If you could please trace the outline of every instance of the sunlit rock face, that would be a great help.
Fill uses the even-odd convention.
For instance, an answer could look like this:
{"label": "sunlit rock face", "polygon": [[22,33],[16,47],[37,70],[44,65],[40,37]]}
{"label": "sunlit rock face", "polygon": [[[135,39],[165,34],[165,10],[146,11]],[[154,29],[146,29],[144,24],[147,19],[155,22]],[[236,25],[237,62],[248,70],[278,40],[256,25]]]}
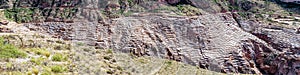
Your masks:
{"label": "sunlit rock face", "polygon": [[[105,9],[107,4],[119,4],[115,1],[99,0],[50,0],[46,1],[32,0],[23,1],[25,2],[20,2],[19,8],[26,7],[37,7],[41,11],[38,11],[41,21],[36,23],[27,23],[23,25],[31,30],[51,35],[54,38],[59,38],[73,42],[82,42],[99,49],[112,49],[119,52],[128,53],[138,56],[150,56],[154,57],[174,60],[207,69],[219,72],[230,73],[264,74],[278,75],[285,74],[295,75],[299,74],[299,57],[300,41],[299,28],[298,30],[276,26],[265,25],[256,21],[240,20],[236,18],[237,13],[224,12],[220,13],[219,12],[226,9],[210,0],[158,0],[163,4],[175,6],[179,4],[187,4],[204,10],[210,12],[207,14],[196,16],[181,16],[159,15],[145,15],[141,13],[130,17],[113,18],[103,22],[103,16],[101,11]],[[263,6],[250,1],[245,1],[244,3],[238,4],[233,2],[232,4],[241,7],[242,11],[246,11],[258,6]],[[146,1],[140,0],[133,0],[138,4],[146,3]],[[1,4],[5,4],[9,7],[9,3],[2,1]],[[73,11],[65,12],[64,10],[75,10]],[[66,14],[72,16],[65,16],[59,14]],[[71,1],[69,6],[66,1]],[[234,0],[229,0],[230,2]]]}
{"label": "sunlit rock face", "polygon": [[[197,66],[219,72],[231,73],[233,72],[253,74],[253,73],[260,74],[297,74],[299,61],[299,35],[292,30],[291,31],[284,29],[273,29],[269,27],[259,26],[254,23],[246,22],[243,23],[237,22],[233,19],[231,14],[225,14],[202,15],[195,18],[179,17],[162,17],[153,15],[149,15],[138,17],[129,17],[114,19],[111,24],[102,24],[90,22],[83,23],[79,22],[71,23],[45,23],[38,25],[44,29],[40,31],[54,35],[54,37],[58,37],[75,42],[84,42],[99,49],[112,49],[119,52],[130,53],[139,56],[150,56],[174,60]],[[31,24],[26,24],[27,27],[35,27]],[[288,66],[292,68],[283,67]],[[53,24],[56,27],[52,27]]]}

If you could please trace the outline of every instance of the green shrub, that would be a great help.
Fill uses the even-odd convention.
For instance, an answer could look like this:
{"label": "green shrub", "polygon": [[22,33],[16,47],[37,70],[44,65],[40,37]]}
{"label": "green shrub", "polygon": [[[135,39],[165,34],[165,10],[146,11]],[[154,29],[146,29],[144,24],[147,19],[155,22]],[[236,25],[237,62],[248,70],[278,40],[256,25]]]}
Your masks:
{"label": "green shrub", "polygon": [[56,66],[52,66],[51,69],[52,72],[59,73],[64,72],[66,70],[63,66],[57,65]]}
{"label": "green shrub", "polygon": [[42,70],[41,75],[52,75],[52,71],[51,67],[53,66],[43,66],[43,72]]}
{"label": "green shrub", "polygon": [[19,23],[24,22],[29,22],[33,20],[32,18],[33,14],[33,10],[26,8],[14,8],[10,9],[6,9],[4,10],[4,14],[7,19],[15,21]]}
{"label": "green shrub", "polygon": [[45,55],[43,56],[49,57],[51,53],[45,49],[41,48],[31,48],[31,52],[32,51],[36,54],[41,55]]}
{"label": "green shrub", "polygon": [[37,75],[39,74],[39,70],[35,68],[33,70],[32,68],[32,73],[35,73],[33,74]]}
{"label": "green shrub", "polygon": [[27,72],[27,75],[32,75],[32,72]]}
{"label": "green shrub", "polygon": [[38,65],[39,65],[46,59],[42,58],[32,58],[30,61]]}
{"label": "green shrub", "polygon": [[190,5],[179,5],[177,6],[178,10],[182,13],[185,13],[186,16],[190,16],[201,15],[201,13],[199,9]]}
{"label": "green shrub", "polygon": [[0,58],[17,58],[21,57],[22,58],[27,56],[28,55],[24,52],[20,50],[16,46],[6,43],[5,42],[3,37],[0,37]]}
{"label": "green shrub", "polygon": [[67,60],[66,57],[61,54],[54,54],[52,57],[52,61],[63,61]]}

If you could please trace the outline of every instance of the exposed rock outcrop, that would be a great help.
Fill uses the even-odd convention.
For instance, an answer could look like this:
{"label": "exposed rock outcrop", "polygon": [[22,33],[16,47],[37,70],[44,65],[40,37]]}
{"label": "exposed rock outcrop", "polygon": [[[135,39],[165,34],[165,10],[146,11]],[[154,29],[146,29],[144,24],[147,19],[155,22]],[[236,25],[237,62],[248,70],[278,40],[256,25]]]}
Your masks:
{"label": "exposed rock outcrop", "polygon": [[[136,9],[141,9],[141,11],[146,11],[143,9],[154,9],[156,5],[146,6],[152,1],[134,0],[131,2],[126,1],[123,3],[118,4],[118,0],[106,1],[107,0],[59,0],[61,1],[53,0],[38,2],[29,1],[20,2],[19,8],[34,6],[39,8],[38,15],[32,19],[42,20],[40,22],[23,24],[24,26],[33,31],[51,35],[54,38],[59,38],[70,41],[74,43],[84,43],[97,49],[112,49],[118,52],[129,53],[136,56],[149,56],[174,60],[214,71],[228,73],[264,74],[279,75],[283,74],[290,75],[295,75],[299,74],[300,61],[299,56],[300,50],[300,40],[299,29],[294,29],[297,23],[292,27],[284,26],[280,24],[278,25],[264,24],[265,19],[272,21],[274,20],[268,18],[276,14],[269,14],[274,12],[257,11],[261,8],[267,7],[268,1],[265,5],[262,1],[247,0],[239,1],[230,0],[226,1],[222,0],[215,0],[215,2],[211,0],[159,0],[160,3],[152,2],[157,5],[164,4],[169,4],[175,6],[179,4],[187,4],[209,12],[208,14],[204,14],[197,16],[172,16],[164,14],[159,14],[135,13],[129,17],[116,17],[105,20],[100,10],[108,9],[119,8],[123,11],[129,10],[132,7],[128,5],[136,6]],[[0,32],[5,32],[4,30],[11,31],[8,29],[1,29]],[[90,58],[86,52],[85,56],[91,60],[94,58]],[[297,17],[294,17],[293,21],[298,21]],[[106,6],[111,3],[114,6]],[[24,17],[24,15],[17,15],[18,16]],[[270,10],[272,9],[266,8],[265,10]],[[158,62],[157,64],[162,64],[162,62]],[[68,1],[71,3],[68,6]],[[240,19],[245,18],[250,20]],[[28,11],[29,10],[25,10],[21,12]],[[117,59],[122,61],[122,59]]]}
{"label": "exposed rock outcrop", "polygon": [[[152,56],[174,60],[194,65],[204,68],[219,72],[234,73],[279,74],[297,74],[298,55],[299,35],[283,30],[282,31],[274,30],[258,27],[250,23],[251,26],[243,25],[241,29],[237,23],[229,12],[224,14],[204,15],[195,18],[183,17],[175,17],[173,16],[163,17],[152,15],[146,15],[138,17],[130,17],[113,19],[110,24],[86,23],[71,23],[67,25],[72,27],[65,32],[74,35],[68,37],[73,39],[78,38],[82,38],[76,41],[84,41],[90,45],[96,46],[96,48],[105,49],[113,49],[120,52],[131,53],[138,56]],[[37,27],[42,27],[48,33],[53,30],[47,28],[47,25],[52,23],[44,23]],[[55,23],[60,27],[54,28],[54,30],[63,28],[67,28],[64,23]],[[30,26],[36,26],[33,24],[27,24],[30,29]],[[289,69],[280,66],[289,66]],[[281,71],[283,70],[291,70],[293,71]],[[283,62],[282,60],[286,60],[288,62]],[[278,35],[279,33],[284,35]],[[288,55],[285,53],[291,53]],[[285,39],[280,39],[281,37]],[[292,63],[296,65],[291,65]]]}
{"label": "exposed rock outcrop", "polygon": [[[269,48],[262,48],[261,50],[266,50],[264,51],[255,51],[256,55],[256,56],[259,55],[259,57],[256,57],[256,63],[261,65],[259,65],[259,66],[262,71],[262,72],[272,74],[300,74],[297,72],[299,72],[297,68],[299,63],[299,53],[300,37],[299,35],[295,33],[295,30],[284,28],[280,28],[275,26],[271,26],[255,24],[254,22],[248,21],[248,23],[241,23],[243,29],[244,29],[261,39],[267,42],[269,46],[277,50],[275,51],[271,51],[267,49]],[[259,50],[261,49],[252,49],[255,50]],[[258,47],[252,47],[255,48],[260,48]],[[248,28],[248,27],[252,27],[253,28]],[[261,52],[262,53],[257,53],[257,52]],[[251,25],[253,26],[248,26]],[[276,69],[274,68],[277,67]]]}

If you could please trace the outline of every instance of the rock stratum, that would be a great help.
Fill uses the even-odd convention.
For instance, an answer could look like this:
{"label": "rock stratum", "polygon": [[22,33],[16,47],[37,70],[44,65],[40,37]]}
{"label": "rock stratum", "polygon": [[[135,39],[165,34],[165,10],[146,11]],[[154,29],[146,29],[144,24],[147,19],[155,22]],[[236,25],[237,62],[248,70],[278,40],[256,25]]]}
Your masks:
{"label": "rock stratum", "polygon": [[[18,17],[12,18],[21,22],[17,28],[10,24],[4,26],[0,31],[4,33],[21,34],[27,34],[26,31],[42,34],[50,38],[61,39],[72,44],[70,51],[70,61],[75,63],[70,65],[77,65],[80,67],[71,67],[76,69],[67,71],[72,72],[77,72],[80,74],[145,74],[178,74],[182,75],[189,74],[222,74],[214,72],[249,74],[292,75],[296,75],[300,74],[300,54],[299,13],[299,5],[282,3],[279,1],[262,1],[252,0],[238,1],[232,0],[224,1],[214,0],[216,1],[202,0],[161,0],[157,1],[129,0],[120,1],[116,0],[109,1],[101,0],[82,0],[70,1],[68,7],[68,0],[60,0],[61,2],[54,0],[44,1],[44,5],[51,2],[48,15],[40,15],[40,21],[36,21],[32,15],[33,20],[18,20]],[[68,13],[60,10],[68,10],[73,9],[77,11],[68,15],[70,16],[56,15]],[[189,65],[189,67],[179,66],[177,62],[181,62]],[[113,54],[107,53],[103,53],[103,50],[108,50],[113,49]],[[177,61],[175,66],[169,66],[175,62],[162,60],[167,59]],[[159,12],[150,12],[166,6],[169,9],[159,9]],[[16,8],[30,7],[31,0],[28,0],[30,6],[24,6],[20,5]],[[129,16],[128,13],[116,14],[120,11],[125,12],[132,12]],[[210,70],[215,72],[207,71],[210,73],[203,73],[202,69]],[[94,66],[98,64],[103,64],[101,69]],[[43,6],[43,0],[41,3],[31,5]],[[81,43],[89,48],[80,48]],[[65,2],[68,8],[62,8],[64,4]],[[195,66],[202,68],[200,71]],[[40,8],[36,10],[46,10]],[[93,58],[103,56],[103,58]],[[13,6],[7,6],[8,9]],[[104,10],[103,12],[98,10]]]}

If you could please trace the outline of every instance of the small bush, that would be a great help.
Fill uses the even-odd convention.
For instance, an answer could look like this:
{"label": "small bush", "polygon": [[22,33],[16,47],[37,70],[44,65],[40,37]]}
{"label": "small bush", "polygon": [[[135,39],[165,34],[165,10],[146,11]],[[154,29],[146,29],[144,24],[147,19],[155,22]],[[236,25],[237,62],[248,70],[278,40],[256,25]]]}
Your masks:
{"label": "small bush", "polygon": [[42,58],[33,58],[29,61],[34,63],[38,65],[39,65],[46,59]]}
{"label": "small bush", "polygon": [[45,49],[41,48],[32,48],[31,51],[32,51],[36,54],[41,55],[45,55],[43,56],[49,57],[51,53]]}
{"label": "small bush", "polygon": [[6,43],[5,42],[3,37],[0,37],[0,58],[17,58],[21,57],[22,58],[27,56],[28,55],[24,52],[20,50],[16,46]]}
{"label": "small bush", "polygon": [[51,71],[56,73],[60,73],[65,71],[65,68],[61,66],[57,65],[56,66],[52,66],[51,69]]}
{"label": "small bush", "polygon": [[33,74],[38,75],[39,71],[38,69],[34,68],[33,70],[32,68],[32,73],[35,73]]}
{"label": "small bush", "polygon": [[32,72],[27,72],[27,75],[32,75]]}
{"label": "small bush", "polygon": [[11,9],[5,9],[4,14],[7,19],[15,21],[19,23],[26,22],[30,22],[34,19],[32,19],[33,11],[31,9],[25,8],[13,8]]}
{"label": "small bush", "polygon": [[184,13],[188,16],[202,15],[201,14],[201,13],[199,9],[194,7],[190,5],[178,5],[177,7],[179,11],[180,9],[180,12]]}
{"label": "small bush", "polygon": [[66,57],[61,54],[56,54],[52,56],[52,61],[62,61],[67,60]]}
{"label": "small bush", "polygon": [[48,57],[51,55],[50,52],[48,52],[44,54],[47,58]]}

